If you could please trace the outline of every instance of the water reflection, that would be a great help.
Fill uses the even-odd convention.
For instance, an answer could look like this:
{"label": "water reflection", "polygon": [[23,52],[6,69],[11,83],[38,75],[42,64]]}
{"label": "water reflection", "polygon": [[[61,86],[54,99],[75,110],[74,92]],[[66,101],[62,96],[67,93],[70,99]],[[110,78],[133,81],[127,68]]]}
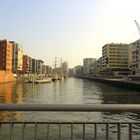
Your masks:
{"label": "water reflection", "polygon": [[100,90],[100,86],[99,86],[94,82],[89,80],[83,79],[82,82],[82,86],[83,98],[84,98],[83,102],[86,104],[101,104],[103,102],[101,88]]}
{"label": "water reflection", "polygon": [[11,103],[13,98],[12,93],[13,95],[14,89],[14,87],[15,83],[9,83],[7,84],[0,84],[0,102],[3,103]]}
{"label": "water reflection", "polygon": [[24,83],[20,82],[19,82],[15,84],[15,93],[14,91],[15,95],[15,97],[13,94],[14,100],[14,101],[12,102],[20,104],[24,102],[26,91],[26,89]]}
{"label": "water reflection", "polygon": [[[5,104],[14,103],[20,104],[23,103],[28,103],[49,104],[108,104],[112,103],[117,104],[124,104],[128,103],[133,104],[139,103],[140,96],[139,92],[131,91],[123,89],[116,88],[106,85],[88,80],[71,78],[61,81],[54,82],[47,84],[35,84],[35,85],[27,83],[14,83],[0,84],[0,103],[7,103]],[[0,120],[7,121],[11,121],[15,120],[22,121],[75,121],[95,121],[99,122],[108,121],[140,121],[140,112],[85,112],[87,113],[79,112],[59,112],[61,113],[55,112],[0,112]],[[110,133],[114,135],[115,133],[117,136],[116,127],[110,127]],[[133,131],[137,133],[140,127],[138,124],[133,130]],[[94,130],[88,127],[86,130],[90,133]],[[126,128],[123,128],[123,133],[127,136],[126,132],[129,132],[124,130]]]}
{"label": "water reflection", "polygon": [[[100,92],[102,97],[102,104],[139,104],[140,102],[139,97],[140,99],[140,95],[139,92],[134,91],[125,89],[117,88],[100,83],[94,83],[94,85],[99,88],[100,88]],[[128,112],[122,111],[124,112],[119,111],[116,111],[112,112],[102,112],[102,116],[104,120],[108,121],[112,120],[110,121],[140,121],[140,113],[138,112]]]}
{"label": "water reflection", "polygon": [[[134,104],[139,103],[140,94],[138,92],[126,90],[124,89],[115,88],[110,86],[88,80],[71,78],[61,81],[54,82],[47,84],[37,84],[33,85],[33,84],[19,82],[15,83],[0,84],[0,103],[7,103],[5,104],[14,103],[20,104],[23,103],[29,103],[50,104],[108,104],[112,103],[119,104],[127,104],[125,103]],[[54,119],[61,118],[62,121],[64,118],[63,116],[67,116],[69,120],[75,118],[73,119],[82,120],[80,119],[87,120],[95,121],[100,120],[122,120],[120,121],[127,120],[139,120],[140,118],[140,113],[126,112],[108,112],[104,113],[94,112],[92,113],[86,113],[81,115],[80,113],[75,114],[73,113],[64,113],[60,118],[61,112],[59,116],[58,113],[54,113],[53,115],[49,114],[45,114],[40,116],[39,112],[37,116],[35,113],[31,113],[32,118],[36,119],[42,117],[43,120],[46,116],[50,121],[55,115],[56,118]],[[28,120],[29,116],[29,113],[24,113],[22,114],[18,112],[10,113],[6,112],[2,112],[0,116],[0,118],[5,120],[10,119],[17,119],[19,120],[24,118],[24,119]],[[92,117],[95,116],[97,117]]]}
{"label": "water reflection", "polygon": [[140,99],[139,101],[140,96],[139,92],[134,91],[126,89],[116,88],[106,85],[100,84],[100,87],[103,98],[103,103],[106,104],[110,103],[121,104],[138,104],[140,103]]}
{"label": "water reflection", "polygon": [[[22,83],[16,83],[12,82],[10,83],[6,83],[0,84],[0,103],[4,103],[8,104],[13,103],[17,103],[19,104],[24,102],[24,84]],[[0,112],[0,120],[6,121],[11,120],[19,120],[21,118],[22,114],[21,112],[10,112],[4,111],[6,112]]]}

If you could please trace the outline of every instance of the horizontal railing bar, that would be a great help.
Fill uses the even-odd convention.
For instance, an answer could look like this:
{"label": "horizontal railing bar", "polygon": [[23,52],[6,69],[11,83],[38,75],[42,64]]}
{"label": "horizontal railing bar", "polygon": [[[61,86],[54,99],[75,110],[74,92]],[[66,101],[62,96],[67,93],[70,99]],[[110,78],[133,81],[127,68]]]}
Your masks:
{"label": "horizontal railing bar", "polygon": [[52,121],[40,122],[36,122],[38,121],[34,122],[28,121],[29,122],[22,121],[24,122],[20,121],[14,121],[10,122],[12,121],[7,122],[9,121],[5,122],[1,121],[0,124],[12,124],[10,123],[15,124],[24,124],[22,123],[27,124],[61,124],[59,123],[64,124],[74,124],[72,125],[77,124],[100,124],[98,125],[103,124],[114,124],[112,125],[120,123],[121,124],[140,124],[140,122],[87,122],[85,121],[81,122],[83,121],[77,122],[72,122],[74,121],[70,122],[65,122],[61,121],[63,122],[59,121]]}
{"label": "horizontal railing bar", "polygon": [[116,111],[140,111],[140,104],[93,104],[91,105],[87,104],[89,105],[75,104],[0,104],[0,111],[63,111],[80,112],[86,112],[95,111],[95,112],[99,111],[103,112]]}

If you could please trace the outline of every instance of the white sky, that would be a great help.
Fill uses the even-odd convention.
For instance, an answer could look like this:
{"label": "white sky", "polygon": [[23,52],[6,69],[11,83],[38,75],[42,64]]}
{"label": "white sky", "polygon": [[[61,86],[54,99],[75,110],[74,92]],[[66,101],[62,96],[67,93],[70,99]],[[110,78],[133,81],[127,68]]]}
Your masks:
{"label": "white sky", "polygon": [[26,0],[22,1],[16,0],[13,1],[9,0],[1,0],[0,16],[2,20],[0,22],[0,33],[1,39],[5,38],[9,40],[13,40],[20,43],[23,47],[25,54],[29,55],[34,58],[44,60],[45,64],[53,65],[54,57],[56,56],[63,59],[64,61],[68,61],[70,68],[83,63],[82,62],[83,58],[89,57],[98,58],[101,56],[102,50],[102,46],[108,43],[130,43],[140,38],[137,28],[134,22],[135,18],[140,24],[140,0],[38,0]]}

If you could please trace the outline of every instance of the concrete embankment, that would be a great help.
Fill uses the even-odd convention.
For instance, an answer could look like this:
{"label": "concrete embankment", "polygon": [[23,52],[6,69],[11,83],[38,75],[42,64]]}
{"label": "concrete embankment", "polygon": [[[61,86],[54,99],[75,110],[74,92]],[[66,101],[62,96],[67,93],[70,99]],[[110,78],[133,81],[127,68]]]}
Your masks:
{"label": "concrete embankment", "polygon": [[79,77],[82,78],[87,79],[97,82],[99,82],[113,86],[121,88],[129,89],[137,91],[140,91],[140,81],[130,81],[119,79],[105,79],[90,77]]}
{"label": "concrete embankment", "polygon": [[0,71],[0,83],[13,82],[14,80],[14,76],[12,72],[10,71]]}

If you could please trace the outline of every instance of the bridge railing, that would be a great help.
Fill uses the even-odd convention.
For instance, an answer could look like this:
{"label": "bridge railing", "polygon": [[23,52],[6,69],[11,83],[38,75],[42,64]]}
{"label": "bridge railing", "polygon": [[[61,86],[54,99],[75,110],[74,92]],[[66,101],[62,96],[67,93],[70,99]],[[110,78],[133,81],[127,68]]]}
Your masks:
{"label": "bridge railing", "polygon": [[[113,139],[120,140],[126,140],[126,139],[130,140],[139,139],[140,135],[140,122],[112,122],[111,120],[106,122],[98,121],[99,122],[81,121],[77,121],[73,122],[69,121],[61,121],[57,120],[59,121],[34,121],[36,122],[30,121],[11,121],[5,122],[1,121],[0,124],[0,140],[34,140],[46,140],[44,139],[51,140],[55,139],[58,140],[63,140],[67,139],[72,140],[81,140],[79,139],[86,140],[110,140],[108,139],[115,140]],[[59,112],[63,111],[68,112],[109,112],[124,111],[128,111],[139,112],[140,110],[140,105],[132,104],[97,104],[90,105],[68,104],[16,104],[0,104],[0,111],[42,111]]]}

